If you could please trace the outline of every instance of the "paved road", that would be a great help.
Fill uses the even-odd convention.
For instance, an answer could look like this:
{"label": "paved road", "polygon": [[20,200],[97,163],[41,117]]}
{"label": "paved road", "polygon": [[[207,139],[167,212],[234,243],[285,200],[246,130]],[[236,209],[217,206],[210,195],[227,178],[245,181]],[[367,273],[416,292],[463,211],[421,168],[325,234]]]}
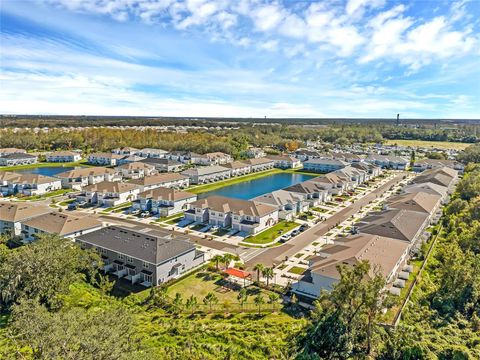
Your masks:
{"label": "paved road", "polygon": [[359,211],[361,207],[365,206],[371,201],[380,196],[390,189],[391,186],[396,184],[402,180],[405,174],[401,173],[386,183],[350,205],[335,214],[326,220],[312,227],[281,246],[265,249],[246,260],[245,264],[247,268],[252,268],[255,264],[260,263],[268,267],[276,265],[285,260],[286,256],[291,257],[307,246],[326,234],[330,230],[350,217]]}

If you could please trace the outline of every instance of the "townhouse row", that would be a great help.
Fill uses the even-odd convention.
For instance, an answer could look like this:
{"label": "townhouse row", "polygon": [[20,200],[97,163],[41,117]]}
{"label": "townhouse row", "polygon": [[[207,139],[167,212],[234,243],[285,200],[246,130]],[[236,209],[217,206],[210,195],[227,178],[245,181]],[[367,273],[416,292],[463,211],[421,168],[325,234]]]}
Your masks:
{"label": "townhouse row", "polygon": [[297,283],[293,284],[292,289],[297,295],[313,299],[317,298],[322,290],[331,290],[335,283],[341,278],[337,266],[342,265],[354,266],[364,260],[369,261],[371,265],[371,277],[377,268],[386,279],[390,291],[395,294],[400,294],[400,289],[405,286],[405,280],[408,279],[411,266],[407,264],[409,258],[419,244],[424,235],[424,231],[429,224],[437,222],[441,212],[441,206],[448,201],[448,197],[457,181],[458,171],[445,167],[425,171],[402,189],[400,193],[389,198],[381,211],[372,213],[361,220],[352,227],[352,234],[336,238],[333,243],[325,246],[313,258],[309,259],[309,267]]}
{"label": "townhouse row", "polygon": [[0,233],[12,235],[21,238],[25,244],[35,241],[43,234],[55,234],[72,240],[85,249],[92,248],[99,252],[102,259],[103,269],[106,273],[111,273],[119,278],[124,278],[132,284],[139,284],[147,287],[169,281],[205,263],[205,254],[197,250],[188,237],[180,236],[174,236],[168,231],[161,229],[146,233],[115,226],[103,227],[102,223],[88,216],[80,217],[54,211],[50,208],[44,206],[25,203],[10,203],[0,203]]}

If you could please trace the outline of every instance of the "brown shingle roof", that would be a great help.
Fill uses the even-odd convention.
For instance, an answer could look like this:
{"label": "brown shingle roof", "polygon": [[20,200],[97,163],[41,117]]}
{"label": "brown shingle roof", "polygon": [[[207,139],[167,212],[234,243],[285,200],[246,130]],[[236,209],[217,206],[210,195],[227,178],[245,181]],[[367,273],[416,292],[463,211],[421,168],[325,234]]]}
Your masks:
{"label": "brown shingle roof", "polygon": [[129,183],[119,182],[115,182],[103,181],[96,184],[89,185],[83,188],[85,191],[94,192],[99,192],[103,193],[107,192],[118,193],[122,193],[136,189],[137,187],[136,185]]}
{"label": "brown shingle roof", "polygon": [[424,192],[419,192],[415,193],[409,193],[389,198],[388,207],[391,208],[402,209],[423,212],[430,213],[441,200],[441,196]]}
{"label": "brown shingle roof", "polygon": [[189,192],[176,190],[171,188],[159,187],[154,189],[143,192],[138,195],[139,200],[142,198],[158,200],[177,201],[179,200],[188,199],[193,197],[197,198],[195,194]]}
{"label": "brown shingle roof", "polygon": [[158,174],[145,177],[141,179],[138,179],[130,181],[131,184],[139,185],[144,186],[164,183],[167,182],[181,180],[188,179],[188,176],[180,175],[182,174],[172,173],[161,173],[163,174]]}
{"label": "brown shingle roof", "polygon": [[37,205],[26,203],[20,203],[7,202],[3,203],[0,203],[0,220],[5,221],[12,222],[16,222],[24,220],[51,212],[52,210],[45,206],[41,205]]}
{"label": "brown shingle roof", "polygon": [[55,212],[33,218],[24,222],[24,225],[41,230],[42,231],[53,234],[66,235],[81,231],[99,227],[102,225],[99,221],[87,216],[83,217],[78,217],[61,213]]}
{"label": "brown shingle roof", "polygon": [[208,208],[212,210],[225,213],[230,212],[241,215],[262,216],[275,212],[277,209],[276,207],[260,203],[254,201],[237,199],[213,195],[192,203],[191,205],[196,208]]}

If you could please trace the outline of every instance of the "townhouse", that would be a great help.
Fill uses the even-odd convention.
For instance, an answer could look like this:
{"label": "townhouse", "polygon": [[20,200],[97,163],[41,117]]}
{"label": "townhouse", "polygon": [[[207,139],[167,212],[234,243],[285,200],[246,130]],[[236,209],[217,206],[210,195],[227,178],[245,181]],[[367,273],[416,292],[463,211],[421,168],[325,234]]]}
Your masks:
{"label": "townhouse", "polygon": [[279,219],[285,219],[283,220],[293,221],[295,217],[299,214],[304,212],[308,210],[310,205],[305,194],[283,190],[278,190],[257,197],[252,199],[252,201],[268,205],[277,207],[278,211],[278,215]]}
{"label": "townhouse", "polygon": [[188,176],[183,175],[176,173],[164,173],[148,176],[143,178],[130,181],[131,184],[133,184],[142,192],[160,187],[174,188],[181,189],[188,187],[190,184],[190,180]]}
{"label": "townhouse", "polygon": [[164,217],[176,214],[188,209],[188,204],[189,204],[197,200],[197,195],[189,192],[177,190],[172,188],[159,187],[138,194],[137,199],[134,201],[132,206],[134,210],[148,211],[159,216]]}
{"label": "townhouse", "polygon": [[121,165],[130,163],[139,162],[147,158],[137,155],[129,155],[131,156],[126,156],[122,158],[117,161],[117,165]]}
{"label": "townhouse", "polygon": [[36,174],[26,173],[0,172],[0,180],[1,192],[4,196],[20,194],[27,196],[40,195],[53,191],[61,189],[62,187],[60,179],[52,177]]}
{"label": "townhouse", "polygon": [[275,168],[286,169],[290,169],[298,168],[302,166],[302,162],[298,159],[292,156],[288,155],[267,155],[266,158],[274,161],[274,166]]}
{"label": "townhouse", "polygon": [[292,291],[301,296],[313,299],[317,298],[320,294],[322,290],[332,290],[333,286],[340,280],[340,275],[338,270],[338,266],[354,266],[363,261],[368,261],[371,266],[369,276],[373,278],[375,270],[377,267],[388,283],[392,282],[395,278],[398,272],[402,270],[408,256],[408,252],[409,244],[405,242],[392,238],[370,234],[359,234],[342,238],[335,240],[334,244],[327,245],[320,250],[317,255],[309,260],[309,268],[298,281],[292,284]]}
{"label": "townhouse", "polygon": [[245,151],[245,155],[249,158],[258,158],[265,157],[266,155],[265,151],[263,149],[255,147],[250,147]]}
{"label": "townhouse", "polygon": [[236,199],[220,196],[211,196],[197,201],[190,204],[190,208],[185,213],[185,220],[190,222],[203,223],[207,223],[213,226],[218,226],[224,228],[231,228],[239,232],[245,236],[258,233],[272,226],[278,222],[278,211],[277,207],[249,200],[244,200]]}
{"label": "townhouse", "polygon": [[185,165],[182,163],[178,161],[165,158],[162,158],[150,157],[139,161],[143,163],[154,166],[157,171],[160,172],[177,172],[181,171],[184,167]]}
{"label": "townhouse", "polygon": [[306,181],[301,183],[296,184],[283,189],[285,191],[292,193],[299,194],[305,197],[305,201],[307,201],[310,206],[316,206],[321,203],[328,201],[330,198],[328,190],[320,184],[312,181]]}
{"label": "townhouse", "polygon": [[385,205],[385,209],[402,209],[414,211],[419,212],[423,212],[429,215],[434,215],[438,211],[441,204],[442,195],[435,194],[431,194],[423,192],[417,192],[415,193],[409,193],[403,194],[389,198],[387,203]]}
{"label": "townhouse", "polygon": [[173,237],[171,233],[163,229],[159,229],[149,233],[139,232],[116,226],[109,226],[93,232],[77,237],[76,242],[84,249],[93,248],[99,252],[102,258],[104,266],[103,270],[120,278],[124,278],[134,284],[139,284],[147,287],[156,286],[178,277],[194,268],[202,265],[205,261],[204,253],[197,250],[195,246],[185,237]]}
{"label": "townhouse", "polygon": [[21,226],[22,240],[24,242],[31,242],[35,240],[42,234],[56,234],[62,237],[73,239],[78,236],[84,234],[100,229],[103,226],[101,222],[88,216],[79,217],[68,214],[56,212],[50,212],[50,213],[35,217],[22,222]]}
{"label": "townhouse", "polygon": [[436,194],[440,196],[441,196],[442,201],[446,199],[448,195],[448,189],[447,187],[436,184],[429,182],[424,182],[426,183],[412,184],[408,185],[403,188],[401,192],[408,193],[416,193],[421,192],[431,194]]}
{"label": "townhouse", "polygon": [[319,158],[314,159],[308,160],[303,163],[304,170],[320,173],[328,173],[337,170],[342,169],[350,164],[342,160],[331,159]]}
{"label": "townhouse", "polygon": [[81,193],[76,196],[78,202],[83,202],[94,205],[109,207],[113,207],[126,202],[135,200],[140,191],[135,184],[122,182],[111,182],[106,181],[87,186],[83,188]]}
{"label": "townhouse", "polygon": [[168,154],[168,152],[164,150],[160,149],[150,148],[144,148],[138,152],[138,155],[147,158],[166,158],[166,157]]}
{"label": "townhouse", "polygon": [[190,180],[190,184],[203,184],[217,181],[227,179],[231,177],[231,170],[225,167],[217,165],[213,165],[211,166],[207,166],[195,168],[188,169],[181,172],[182,175],[187,176]]}
{"label": "townhouse", "polygon": [[191,163],[192,153],[187,151],[170,151],[165,157],[171,160],[173,160],[178,161],[184,164],[189,164]]}
{"label": "townhouse", "polygon": [[428,223],[429,217],[428,213],[401,209],[391,209],[369,215],[362,219],[359,223],[355,225],[359,232],[363,233],[388,237],[404,241],[408,243],[414,243],[418,240],[419,236]]}
{"label": "townhouse", "polygon": [[109,182],[121,180],[121,175],[116,172],[115,170],[103,167],[90,167],[88,168],[81,168],[75,169],[57,174],[56,177],[60,179],[63,188],[70,188],[76,190],[80,190],[84,187],[89,185],[93,185],[105,181],[109,181]]}
{"label": "townhouse", "polygon": [[0,157],[11,154],[16,153],[21,153],[25,154],[26,152],[26,150],[25,149],[13,148],[0,148]]}
{"label": "townhouse", "polygon": [[127,163],[116,167],[115,169],[123,178],[130,179],[137,179],[152,175],[156,173],[155,167],[149,164],[141,162],[134,162],[130,163]]}
{"label": "townhouse", "polygon": [[232,177],[244,175],[249,174],[251,171],[251,166],[241,161],[234,161],[223,165],[222,166],[228,169],[230,169],[230,176]]}
{"label": "townhouse", "polygon": [[331,198],[328,195],[343,195],[342,194],[347,190],[348,184],[334,172],[326,174],[310,179],[305,182],[310,183],[315,183],[319,188],[324,190],[328,192],[328,194],[325,197]]}
{"label": "townhouse", "polygon": [[379,176],[382,172],[382,168],[371,163],[363,162],[355,162],[351,164],[351,167],[365,171],[367,175],[366,176],[366,180]]}
{"label": "townhouse", "polygon": [[25,153],[10,153],[0,157],[0,166],[13,166],[24,165],[33,164],[37,163],[38,159],[38,157],[37,156]]}
{"label": "townhouse", "polygon": [[400,156],[382,155],[375,154],[371,154],[367,156],[365,161],[376,165],[382,168],[385,168],[397,170],[405,170],[409,163],[409,159]]}
{"label": "townhouse", "polygon": [[8,234],[16,236],[21,236],[21,223],[32,218],[47,214],[53,210],[43,205],[26,203],[2,202],[0,205],[0,234]]}
{"label": "townhouse", "polygon": [[328,156],[333,159],[337,160],[341,160],[347,162],[351,164],[358,163],[362,161],[362,159],[359,155],[351,153],[339,152],[330,152]]}
{"label": "townhouse", "polygon": [[303,162],[314,159],[319,158],[322,156],[321,153],[315,150],[304,149],[300,149],[296,151],[295,150],[294,157],[296,158]]}
{"label": "townhouse", "polygon": [[458,173],[457,171],[447,167],[441,167],[443,168],[438,168],[424,171],[419,175],[412,180],[412,183],[416,184],[430,182],[442,186],[446,187],[450,190],[452,189],[453,185],[457,182],[458,178]]}
{"label": "townhouse", "polygon": [[122,148],[117,148],[112,150],[111,152],[114,154],[116,154],[124,156],[129,156],[138,154],[140,151],[139,149],[131,147],[120,147]]}
{"label": "townhouse", "polygon": [[367,172],[363,170],[349,166],[335,171],[334,172],[335,176],[336,175],[347,184],[347,190],[353,189],[360,184],[365,182],[367,179]]}
{"label": "townhouse", "polygon": [[431,169],[435,169],[439,168],[448,167],[457,171],[460,173],[463,173],[465,165],[460,162],[455,160],[427,159],[422,159],[420,160],[416,160],[413,165],[412,170],[416,172],[420,172]]}
{"label": "townhouse", "polygon": [[75,162],[79,161],[83,158],[82,157],[81,153],[77,152],[69,151],[55,151],[57,152],[52,152],[47,154],[46,157],[46,161],[49,162]]}
{"label": "townhouse", "polygon": [[251,159],[243,160],[244,163],[250,166],[252,174],[254,172],[264,171],[275,168],[274,167],[275,163],[273,160],[266,158],[253,158]]}
{"label": "townhouse", "polygon": [[220,165],[228,163],[234,161],[231,155],[220,152],[213,152],[211,153],[207,153],[202,155],[198,154],[192,153],[191,158],[191,163],[198,165],[203,165],[207,166],[214,165]]}
{"label": "townhouse", "polygon": [[88,163],[93,165],[110,166],[114,166],[118,165],[119,160],[120,160],[126,157],[126,155],[122,155],[114,153],[94,153],[89,155],[87,159]]}

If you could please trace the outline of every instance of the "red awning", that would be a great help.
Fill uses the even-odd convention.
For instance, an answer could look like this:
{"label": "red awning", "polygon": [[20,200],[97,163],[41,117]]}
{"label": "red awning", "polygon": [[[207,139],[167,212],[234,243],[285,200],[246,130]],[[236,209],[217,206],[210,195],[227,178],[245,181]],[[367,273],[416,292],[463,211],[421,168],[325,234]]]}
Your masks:
{"label": "red awning", "polygon": [[243,279],[250,277],[251,275],[250,273],[239,269],[233,268],[229,268],[224,271],[224,272],[229,275]]}

